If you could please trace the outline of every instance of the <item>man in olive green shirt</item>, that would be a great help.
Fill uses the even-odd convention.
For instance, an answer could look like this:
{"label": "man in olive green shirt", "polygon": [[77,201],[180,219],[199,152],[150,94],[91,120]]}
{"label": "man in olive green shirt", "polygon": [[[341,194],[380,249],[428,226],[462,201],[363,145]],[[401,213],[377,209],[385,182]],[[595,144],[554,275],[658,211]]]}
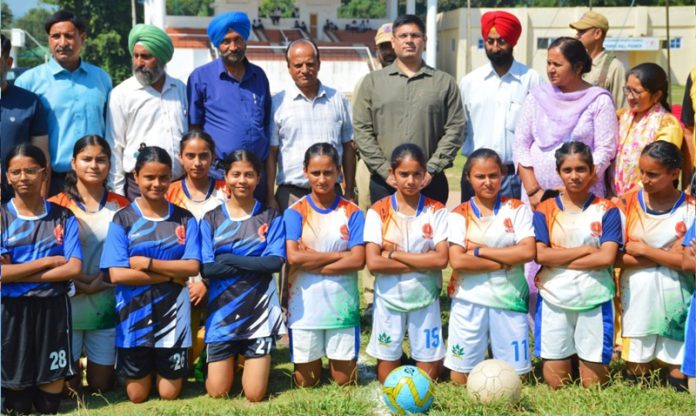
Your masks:
{"label": "man in olive green shirt", "polygon": [[365,77],[354,102],[353,121],[355,143],[371,174],[370,183],[371,199],[373,203],[394,192],[394,181],[389,176],[389,159],[394,148],[403,143],[413,143],[420,146],[428,159],[426,179],[423,194],[446,204],[449,191],[444,169],[450,166],[462,144],[465,119],[458,86],[454,78],[446,73],[425,65],[422,56],[426,43],[425,26],[419,17],[412,15],[402,15],[395,20],[392,27],[392,42],[397,58],[392,65],[369,74]]}
{"label": "man in olive green shirt", "polygon": [[608,90],[613,97],[616,108],[622,108],[625,104],[625,97],[623,89],[625,85],[625,69],[620,60],[612,53],[604,49],[603,45],[609,26],[608,21],[604,15],[588,10],[579,21],[571,23],[570,27],[576,30],[576,36],[584,45],[592,59],[592,70],[584,75],[583,79],[593,85],[602,87]]}

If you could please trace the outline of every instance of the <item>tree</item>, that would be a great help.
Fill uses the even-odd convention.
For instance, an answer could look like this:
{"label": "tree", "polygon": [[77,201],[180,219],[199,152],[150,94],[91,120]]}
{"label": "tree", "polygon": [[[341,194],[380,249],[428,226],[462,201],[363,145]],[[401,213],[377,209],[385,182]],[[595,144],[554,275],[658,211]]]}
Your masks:
{"label": "tree", "polygon": [[167,15],[188,16],[212,16],[214,12],[212,5],[214,0],[167,0],[166,5]]}
{"label": "tree", "polygon": [[376,1],[370,0],[343,0],[343,4],[339,7],[338,14],[339,18],[382,18],[386,17],[386,4],[385,0]]}
{"label": "tree", "polygon": [[[131,76],[131,64],[127,41],[128,34],[131,28],[131,1],[118,1],[108,2],[109,6],[105,8],[105,2],[100,0],[42,0],[46,3],[56,5],[61,9],[70,10],[84,20],[87,26],[87,39],[83,47],[82,56],[86,61],[99,66],[111,75],[114,85]],[[142,22],[142,6],[138,5],[137,12]]]}
{"label": "tree", "polygon": [[281,12],[281,17],[286,18],[292,17],[294,10],[295,6],[293,0],[263,0],[259,6],[259,17],[264,16],[269,18],[271,14],[277,7]]}
{"label": "tree", "polygon": [[13,18],[13,14],[9,6],[6,2],[2,2],[0,6],[0,29],[7,29],[12,27]]}
{"label": "tree", "polygon": [[[52,12],[42,7],[37,7],[31,9],[14,23],[14,27],[21,28],[27,32],[39,42],[41,46],[47,48],[47,41],[48,37],[45,31],[44,24],[45,20],[50,16]],[[17,65],[21,67],[32,67],[40,64],[44,62],[45,52],[42,50],[28,38],[26,48],[18,52],[18,60]]]}

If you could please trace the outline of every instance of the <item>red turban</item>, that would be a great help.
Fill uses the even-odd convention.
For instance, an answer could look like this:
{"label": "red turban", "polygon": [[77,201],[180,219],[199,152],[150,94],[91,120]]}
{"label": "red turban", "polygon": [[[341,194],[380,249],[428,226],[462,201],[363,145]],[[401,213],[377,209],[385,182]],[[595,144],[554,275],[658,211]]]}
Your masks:
{"label": "red turban", "polygon": [[482,38],[486,39],[491,29],[495,27],[497,32],[506,42],[512,46],[515,46],[521,34],[522,29],[520,21],[512,14],[502,11],[496,11],[483,14],[481,18],[481,24]]}

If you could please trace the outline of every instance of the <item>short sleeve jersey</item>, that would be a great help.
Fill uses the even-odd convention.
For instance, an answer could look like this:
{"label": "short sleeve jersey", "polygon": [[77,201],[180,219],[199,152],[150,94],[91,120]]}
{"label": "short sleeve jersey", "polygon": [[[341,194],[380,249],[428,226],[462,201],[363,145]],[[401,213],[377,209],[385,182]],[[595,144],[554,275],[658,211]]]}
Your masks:
{"label": "short sleeve jersey", "polygon": [[[245,271],[223,278],[209,279],[208,302],[208,314],[205,338],[205,343],[224,342],[274,336],[285,332],[274,277],[270,274]],[[222,254],[231,254],[243,256],[277,256],[285,259],[285,235],[282,219],[274,209],[264,207],[257,201],[251,216],[245,218],[232,218],[225,203],[205,215],[201,222],[202,262],[205,264],[215,262],[215,256]]]}
{"label": "short sleeve jersey", "polygon": [[[80,245],[78,224],[73,214],[68,209],[44,200],[45,210],[43,214],[35,217],[27,217],[18,213],[14,204],[14,198],[1,206],[1,236],[0,255],[9,257],[11,264],[21,264],[51,256],[63,256],[67,261],[71,258],[83,259]],[[20,282],[2,283],[1,296],[10,298],[29,297],[51,297],[67,294],[69,282]]]}
{"label": "short sleeve jersey", "polygon": [[[549,199],[539,204],[534,215],[534,224],[536,240],[552,248],[572,248],[586,245],[598,248],[605,242],[616,242],[620,247],[623,243],[621,216],[618,208],[610,201],[591,195],[580,212],[565,210],[560,197]],[[543,266],[537,276],[539,283],[539,292],[544,300],[562,309],[582,311],[591,309],[611,299],[615,293],[612,267],[596,270],[574,270],[562,267],[549,267]]]}
{"label": "short sleeve jersey", "polygon": [[225,181],[211,179],[208,191],[204,200],[200,201],[196,201],[192,200],[186,183],[186,179],[184,178],[171,184],[166,195],[166,199],[172,203],[189,211],[199,220],[209,211],[212,210],[227,200],[227,195],[225,191],[226,185]]}
{"label": "short sleeve jersey", "polygon": [[[190,305],[188,289],[172,282],[166,282],[150,285],[131,285],[117,284],[115,289],[117,321],[116,330],[116,346],[120,348],[149,347],[162,348],[185,348],[191,346],[190,319]],[[144,256],[159,260],[200,260],[200,236],[197,222],[191,213],[182,208],[169,203],[169,213],[166,217],[159,219],[148,218],[143,215],[136,201],[116,214],[109,228],[100,264],[101,269],[130,267],[130,256]]]}
{"label": "short sleeve jersey", "polygon": [[[288,279],[288,326],[292,329],[335,329],[355,327],[360,324],[357,272],[335,275],[314,274],[291,266]],[[312,199],[311,195],[307,195],[288,208],[284,214],[287,241],[297,241],[317,252],[339,252],[348,251],[356,246],[364,244],[363,238],[364,216],[359,207],[339,196],[329,209],[319,208]]]}
{"label": "short sleeve jersey", "polygon": [[[109,225],[116,212],[130,204],[127,199],[114,193],[106,192],[100,204],[98,210],[93,212],[87,211],[83,204],[71,198],[63,192],[49,200],[68,209],[74,214],[79,226],[79,234],[83,255],[82,274],[89,276],[94,276],[99,274],[101,270],[99,264]],[[95,330],[113,328],[116,322],[115,309],[115,299],[113,290],[106,290],[89,295],[79,294],[71,297],[73,330]]]}
{"label": "short sleeve jersey", "polygon": [[[487,247],[510,247],[518,244],[523,240],[535,236],[532,221],[532,215],[528,207],[518,200],[498,197],[492,216],[482,216],[473,199],[458,206],[450,213],[448,223],[448,237],[449,243],[466,247],[468,242]],[[454,273],[449,285],[448,292],[451,297],[484,306],[526,313],[528,309],[529,288],[524,273],[524,266],[520,264],[509,269],[486,272],[465,272]]]}
{"label": "short sleeve jersey", "polygon": [[[658,335],[683,341],[686,318],[694,286],[694,277],[678,270],[659,265],[652,267],[623,268],[620,281],[621,285],[622,311],[622,329],[624,337],[639,337],[651,335]],[[643,197],[643,190],[627,194],[622,202],[626,218],[626,241],[640,241],[652,247],[667,250],[674,244],[679,242],[687,232],[687,224],[693,223],[696,200],[692,197],[682,194],[671,210],[665,213],[651,213],[646,207]]]}
{"label": "short sleeve jersey", "polygon": [[[432,199],[421,196],[415,216],[408,216],[399,212],[395,193],[378,201],[369,209],[366,216],[364,236],[366,243],[373,243],[382,248],[384,243],[390,243],[399,251],[414,253],[424,253],[434,250],[438,243],[447,239],[447,219],[448,213],[444,205]],[[375,283],[375,295],[384,300],[388,308],[398,312],[407,312],[423,308],[438,300],[442,285],[442,273],[439,269],[398,274],[389,274],[377,273]]]}

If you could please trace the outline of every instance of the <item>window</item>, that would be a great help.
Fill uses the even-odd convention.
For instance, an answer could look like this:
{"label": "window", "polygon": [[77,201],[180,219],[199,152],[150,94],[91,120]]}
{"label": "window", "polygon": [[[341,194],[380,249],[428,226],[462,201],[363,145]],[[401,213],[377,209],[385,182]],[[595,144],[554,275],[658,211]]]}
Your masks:
{"label": "window", "polygon": [[[674,37],[669,40],[669,48],[672,49],[680,49],[682,44],[682,38],[680,37]],[[667,49],[668,45],[668,44],[667,40],[662,40],[661,45],[663,49]]]}

